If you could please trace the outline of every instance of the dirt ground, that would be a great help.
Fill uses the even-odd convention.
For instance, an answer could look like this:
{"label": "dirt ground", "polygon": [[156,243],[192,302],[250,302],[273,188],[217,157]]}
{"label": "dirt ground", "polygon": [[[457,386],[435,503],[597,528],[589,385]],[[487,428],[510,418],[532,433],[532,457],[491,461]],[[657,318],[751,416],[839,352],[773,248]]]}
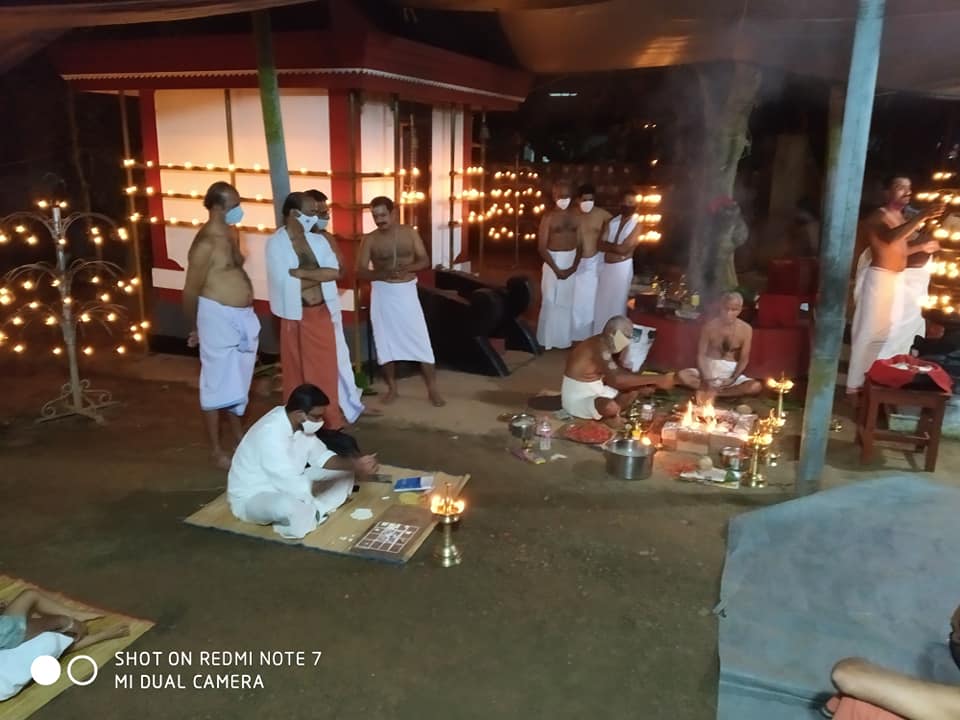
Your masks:
{"label": "dirt ground", "polygon": [[[403,414],[362,421],[356,432],[362,445],[390,464],[472,474],[465,496],[469,506],[457,535],[465,563],[456,569],[440,569],[430,558],[438,538],[430,538],[412,562],[399,567],[273,544],[184,525],[182,519],[223,491],[226,475],[208,466],[194,390],[182,382],[94,376],[94,385],[109,388],[122,403],[109,411],[107,427],[72,419],[35,427],[31,416],[61,379],[56,367],[7,368],[0,403],[0,547],[0,570],[88,602],[155,621],[157,626],[130,649],[151,651],[306,650],[307,667],[222,669],[218,671],[261,673],[263,690],[115,690],[113,667],[105,667],[93,686],[70,689],[33,716],[39,720],[79,718],[392,718],[576,718],[589,717],[706,720],[715,716],[718,666],[715,617],[709,612],[717,599],[729,517],[790,496],[782,486],[761,492],[733,492],[676,483],[661,472],[648,482],[625,483],[606,478],[598,452],[573,445],[556,446],[568,459],[541,466],[520,463],[505,452],[506,434],[483,419],[477,432],[411,423]],[[132,671],[158,675],[181,671],[164,663]],[[851,476],[850,456],[842,454],[835,475]],[[423,388],[411,377],[403,393],[418,397]],[[260,397],[251,410],[256,417],[272,404]],[[450,374],[440,377],[459,403]],[[956,451],[950,443],[946,464],[955,467]],[[502,410],[491,402],[485,413],[494,416]],[[882,462],[895,468],[903,464],[895,457]],[[324,653],[313,667],[312,651]]]}

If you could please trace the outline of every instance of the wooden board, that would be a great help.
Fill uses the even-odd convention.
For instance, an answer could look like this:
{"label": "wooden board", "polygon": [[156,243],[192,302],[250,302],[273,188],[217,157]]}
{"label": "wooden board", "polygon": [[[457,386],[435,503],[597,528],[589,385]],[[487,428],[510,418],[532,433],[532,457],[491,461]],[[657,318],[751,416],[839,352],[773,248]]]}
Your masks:
{"label": "wooden board", "polygon": [[[103,617],[90,621],[87,625],[91,633],[99,632],[124,623],[129,626],[130,633],[125,637],[102,642],[87,648],[80,653],[91,657],[101,669],[111,664],[115,653],[128,647],[155,625],[151,622],[108,611],[44,590],[68,606],[84,612],[94,611],[103,613]],[[65,671],[56,683],[49,686],[42,686],[31,683],[16,696],[0,703],[0,720],[22,720],[30,716],[58,695],[73,685]],[[34,585],[18,578],[0,575],[0,601],[8,603],[26,589],[38,588]],[[94,671],[88,662],[80,661],[74,665],[73,676],[82,681],[88,679]],[[68,651],[61,658],[61,666],[65,666],[75,654]],[[93,685],[103,681],[102,671]]]}
{"label": "wooden board", "polygon": [[[429,516],[423,532],[415,538],[415,542],[407,544],[400,555],[390,554],[386,556],[364,554],[359,556],[402,563],[408,561],[425,541],[436,524],[429,512],[429,493],[418,493],[417,504],[406,506],[401,503],[401,496],[407,494],[394,492],[392,483],[362,482],[359,491],[355,493],[318,528],[301,539],[286,539],[277,534],[269,525],[263,526],[241,521],[232,515],[225,493],[184,520],[185,523],[199,527],[211,528],[288,545],[298,545],[326,552],[357,557],[357,553],[352,552],[353,546],[390,508],[421,508]],[[380,473],[391,477],[394,481],[403,477],[433,475],[435,479],[434,487],[437,492],[443,492],[445,484],[450,483],[450,494],[457,498],[469,479],[469,475],[454,476],[439,472],[433,472],[389,466],[381,466]],[[351,514],[361,508],[370,510],[373,517],[363,520],[352,519]]]}
{"label": "wooden board", "polygon": [[405,561],[414,554],[436,524],[428,507],[418,506],[396,505],[387,509],[356,542],[351,549],[352,553],[390,562]]}

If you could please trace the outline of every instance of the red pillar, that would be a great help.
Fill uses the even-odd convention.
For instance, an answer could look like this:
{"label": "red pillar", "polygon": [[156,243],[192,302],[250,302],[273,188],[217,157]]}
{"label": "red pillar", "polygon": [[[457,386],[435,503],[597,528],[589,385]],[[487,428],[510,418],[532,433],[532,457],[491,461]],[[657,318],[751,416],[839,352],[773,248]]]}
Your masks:
{"label": "red pillar", "polygon": [[363,204],[362,185],[359,177],[361,150],[361,138],[359,102],[351,118],[350,90],[331,90],[329,95],[331,168],[333,174],[331,185],[331,201],[335,206],[332,210],[334,228],[341,243],[340,247],[346,267],[344,277],[340,282],[342,287],[348,288],[353,286],[356,253],[359,246],[359,237],[362,233],[362,208],[353,206],[355,200],[358,206]]}
{"label": "red pillar", "polygon": [[147,198],[148,217],[157,217],[157,222],[150,225],[150,232],[152,252],[152,267],[161,269],[178,270],[184,269],[175,261],[169,257],[166,241],[163,210],[161,176],[159,157],[155,96],[153,90],[139,90],[143,162],[150,164],[145,171],[146,185],[154,188],[154,193]]}

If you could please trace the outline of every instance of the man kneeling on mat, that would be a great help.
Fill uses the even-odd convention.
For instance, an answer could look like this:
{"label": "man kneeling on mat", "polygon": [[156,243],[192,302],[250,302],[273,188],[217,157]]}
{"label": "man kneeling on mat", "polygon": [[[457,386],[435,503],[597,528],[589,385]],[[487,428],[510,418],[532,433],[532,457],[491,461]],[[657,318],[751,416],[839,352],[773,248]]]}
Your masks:
{"label": "man kneeling on mat", "polygon": [[11,649],[45,632],[59,633],[75,638],[68,650],[77,651],[100,642],[127,636],[130,632],[127,625],[119,625],[97,633],[88,634],[87,622],[103,616],[98,613],[81,611],[68,607],[52,596],[35,589],[29,589],[23,591],[7,605],[0,603],[0,650]]}
{"label": "man kneeling on mat", "polygon": [[374,455],[359,455],[355,443],[347,442],[339,455],[319,438],[324,410],[329,403],[328,397],[315,385],[305,384],[293,390],[285,406],[274,408],[251,427],[236,450],[228,477],[228,500],[233,515],[242,521],[271,526],[284,538],[299,539],[311,532],[350,497],[355,481],[375,473],[378,466]]}
{"label": "man kneeling on mat", "polygon": [[630,346],[633,329],[632,323],[625,316],[614,316],[606,323],[602,332],[589,338],[569,351],[561,391],[562,409],[573,417],[594,420],[605,419],[615,422],[623,409],[629,406],[641,393],[650,394],[657,388],[670,389],[674,384],[674,374],[658,375],[648,375],[632,372],[624,368],[621,361],[623,352]]}

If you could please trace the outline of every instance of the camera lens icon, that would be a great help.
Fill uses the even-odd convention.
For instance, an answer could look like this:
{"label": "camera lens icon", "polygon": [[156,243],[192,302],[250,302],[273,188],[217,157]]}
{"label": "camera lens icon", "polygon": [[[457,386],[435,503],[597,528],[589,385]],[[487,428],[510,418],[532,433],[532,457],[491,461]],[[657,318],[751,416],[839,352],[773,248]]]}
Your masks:
{"label": "camera lens icon", "polygon": [[[94,659],[88,655],[77,655],[66,664],[66,675],[73,684],[79,686],[86,686],[92,684],[98,676],[99,667]],[[57,682],[64,671],[58,658],[48,655],[40,655],[31,663],[31,676],[38,685],[49,686]],[[92,669],[92,673],[88,679],[82,679],[78,676],[83,667],[83,663],[88,663]],[[79,667],[75,669],[76,664],[80,663]]]}

